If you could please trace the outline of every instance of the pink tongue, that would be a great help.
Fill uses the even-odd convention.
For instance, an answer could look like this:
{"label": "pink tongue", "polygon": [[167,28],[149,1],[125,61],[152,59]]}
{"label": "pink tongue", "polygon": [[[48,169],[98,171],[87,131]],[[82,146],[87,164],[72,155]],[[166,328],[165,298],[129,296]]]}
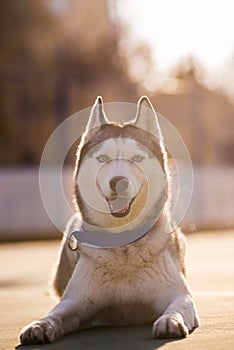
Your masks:
{"label": "pink tongue", "polygon": [[122,211],[127,210],[130,202],[130,199],[126,197],[118,197],[118,198],[110,202],[108,203],[110,203],[110,207],[113,212],[118,212]]}

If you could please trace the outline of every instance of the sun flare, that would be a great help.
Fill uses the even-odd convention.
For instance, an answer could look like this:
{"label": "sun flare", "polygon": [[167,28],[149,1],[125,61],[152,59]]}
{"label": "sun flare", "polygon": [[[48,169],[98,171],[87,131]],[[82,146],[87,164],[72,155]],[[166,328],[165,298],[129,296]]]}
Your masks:
{"label": "sun flare", "polygon": [[[154,69],[158,76],[158,81],[150,82],[156,87],[167,77],[171,69],[175,67],[181,60],[192,57],[200,63],[210,75],[211,81],[218,83],[222,80],[233,65],[232,51],[234,53],[234,26],[233,17],[234,3],[230,0],[219,0],[211,1],[193,0],[189,1],[183,0],[174,1],[168,0],[126,0],[115,3],[114,8],[114,18],[117,22],[121,22],[127,28],[125,37],[122,40],[122,48],[126,51],[130,51],[133,46],[142,43],[146,43],[150,48],[152,55]],[[134,57],[132,57],[132,75],[141,72],[140,62],[134,64]]]}

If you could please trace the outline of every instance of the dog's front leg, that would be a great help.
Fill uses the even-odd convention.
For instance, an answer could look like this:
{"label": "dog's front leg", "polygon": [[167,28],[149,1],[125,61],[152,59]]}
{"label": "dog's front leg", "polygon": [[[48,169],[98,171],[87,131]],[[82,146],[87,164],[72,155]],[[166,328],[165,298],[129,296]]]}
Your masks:
{"label": "dog's front leg", "polygon": [[20,340],[22,344],[32,344],[45,343],[52,342],[65,334],[76,331],[80,328],[80,325],[93,315],[97,309],[92,301],[87,298],[83,298],[83,301],[79,300],[69,299],[64,298],[52,309],[48,316],[44,318],[37,321],[34,321],[25,327],[23,329],[20,335]]}
{"label": "dog's front leg", "polygon": [[20,340],[22,344],[35,344],[52,342],[65,334],[76,331],[80,328],[80,326],[94,315],[102,305],[97,288],[94,288],[93,283],[96,283],[95,278],[91,283],[87,283],[87,279],[83,279],[81,274],[78,279],[77,271],[74,272],[66,290],[61,300],[51,311],[46,318],[35,321],[24,327],[20,335]]}
{"label": "dog's front leg", "polygon": [[178,296],[175,300],[174,300],[160,317],[154,322],[152,331],[155,338],[181,338],[185,337],[190,333],[197,327],[199,326],[199,320],[193,299],[190,295]]}

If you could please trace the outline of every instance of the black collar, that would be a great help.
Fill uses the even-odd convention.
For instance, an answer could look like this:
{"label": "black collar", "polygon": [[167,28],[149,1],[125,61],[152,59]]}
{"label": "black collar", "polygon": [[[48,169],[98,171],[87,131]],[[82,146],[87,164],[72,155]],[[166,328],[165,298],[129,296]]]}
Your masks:
{"label": "black collar", "polygon": [[137,241],[147,234],[153,225],[151,222],[139,229],[129,231],[125,231],[121,233],[104,233],[89,231],[83,227],[78,231],[74,231],[69,235],[68,240],[68,245],[71,250],[75,250],[78,249],[78,245],[82,245],[95,248],[106,248],[117,247],[132,243]]}

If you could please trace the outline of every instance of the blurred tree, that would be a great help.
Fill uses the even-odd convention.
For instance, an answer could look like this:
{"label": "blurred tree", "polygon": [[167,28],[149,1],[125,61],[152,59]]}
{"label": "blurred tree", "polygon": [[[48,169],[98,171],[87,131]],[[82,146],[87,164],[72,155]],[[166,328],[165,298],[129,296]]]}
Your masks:
{"label": "blurred tree", "polygon": [[[0,63],[0,161],[5,164],[22,163],[38,163],[44,146],[50,134],[56,126],[59,123],[71,113],[90,105],[98,94],[104,94],[105,101],[118,99],[123,100],[132,100],[136,98],[136,89],[126,73],[127,68],[126,62],[118,53],[116,47],[117,38],[115,28],[109,19],[107,0],[101,0],[97,3],[90,1],[68,1],[59,16],[51,8],[51,3],[44,0],[8,0],[0,2],[0,48],[1,52]],[[67,16],[66,8],[70,9]],[[54,2],[55,8],[58,3]]]}
{"label": "blurred tree", "polygon": [[[233,167],[234,163],[234,141],[233,137],[228,138],[230,139],[225,140],[225,142],[220,145],[220,150],[221,148],[222,152],[220,155],[220,163],[227,164],[231,164]],[[233,129],[234,131],[234,128]]]}
{"label": "blurred tree", "polygon": [[43,34],[48,40],[48,32],[53,28],[54,20],[53,16],[48,11],[45,5],[44,1],[38,0],[29,1],[27,0],[8,0],[0,2],[0,42],[1,54],[0,61],[1,65],[33,63],[37,62],[43,52],[41,49],[41,45],[45,45],[46,40],[40,40]]}
{"label": "blurred tree", "polygon": [[[30,149],[27,140],[30,133],[30,119],[33,114],[33,105],[30,97],[32,88],[32,81],[37,79],[40,74],[40,70],[44,67],[46,55],[48,53],[51,43],[51,35],[47,33],[53,30],[55,23],[53,16],[49,14],[44,1],[36,0],[32,1],[24,0],[8,0],[0,2],[0,49],[1,53],[0,60],[0,159],[5,163],[9,163],[22,160],[30,161],[33,157],[30,153]],[[26,158],[23,154],[27,154]],[[29,124],[24,124],[29,121]]]}

